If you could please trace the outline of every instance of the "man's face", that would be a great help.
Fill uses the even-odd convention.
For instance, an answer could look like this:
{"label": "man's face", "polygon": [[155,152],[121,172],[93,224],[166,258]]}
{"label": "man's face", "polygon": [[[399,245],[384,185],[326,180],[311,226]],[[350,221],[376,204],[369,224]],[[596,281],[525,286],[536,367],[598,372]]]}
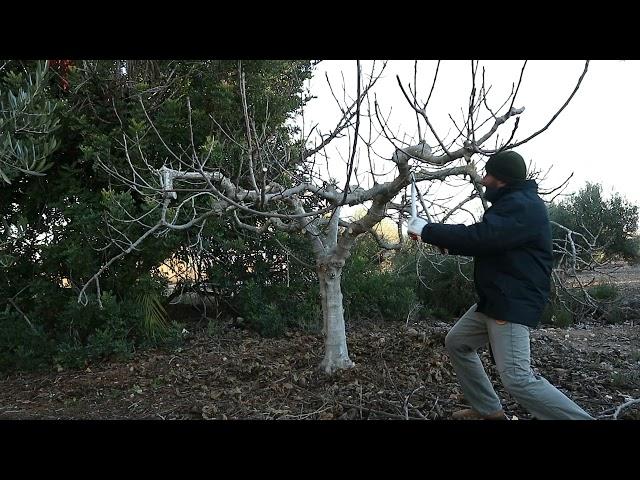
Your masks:
{"label": "man's face", "polygon": [[506,183],[496,178],[490,174],[486,173],[481,182],[482,185],[486,187],[493,188],[500,188],[506,185]]}

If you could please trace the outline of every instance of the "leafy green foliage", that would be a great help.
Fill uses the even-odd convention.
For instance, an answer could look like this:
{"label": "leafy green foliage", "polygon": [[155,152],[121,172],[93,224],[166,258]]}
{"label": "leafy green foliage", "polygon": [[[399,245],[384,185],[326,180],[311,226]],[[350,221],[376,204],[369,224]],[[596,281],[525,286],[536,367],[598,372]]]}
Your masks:
{"label": "leafy green foliage", "polygon": [[477,300],[473,283],[473,262],[462,263],[459,257],[443,256],[435,258],[433,262],[424,260],[420,262],[419,268],[421,279],[418,285],[419,299],[436,318],[449,319],[453,317],[458,317],[465,313]]}
{"label": "leafy green foliage", "polygon": [[167,313],[164,307],[160,296],[154,292],[144,292],[137,297],[137,301],[141,307],[142,311],[142,321],[143,329],[146,333],[148,337],[155,338],[157,333],[167,329]]}
{"label": "leafy green foliage", "polygon": [[602,284],[599,284],[588,288],[587,290],[591,296],[597,300],[604,301],[610,301],[614,300],[618,297],[619,291],[618,287],[614,284],[610,283],[606,283]]}
{"label": "leafy green foliage", "polygon": [[47,92],[47,84],[50,75],[47,62],[20,62],[0,61],[3,65],[0,71],[0,183],[4,182],[9,184],[18,174],[41,175],[52,167],[50,156],[60,144],[52,134],[58,127],[60,101],[50,97]]}
{"label": "leafy green foliage", "polygon": [[[107,226],[115,218],[127,219],[124,209],[153,223],[159,215],[148,201],[107,175],[98,162],[124,173],[129,171],[129,160],[137,167],[144,167],[140,151],[158,167],[166,160],[167,150],[152,130],[138,98],[144,99],[146,110],[170,148],[178,152],[189,136],[186,97],[190,99],[195,145],[213,149],[212,161],[224,172],[236,174],[240,149],[224,135],[241,138],[244,130],[240,97],[237,85],[238,61],[118,61],[75,61],[66,72],[63,84],[40,68],[38,62],[11,63],[0,74],[3,103],[27,106],[33,128],[44,133],[30,137],[19,129],[12,129],[12,153],[18,140],[27,146],[17,150],[32,152],[13,164],[31,173],[46,172],[46,176],[9,174],[4,162],[1,167],[12,183],[0,191],[0,211],[3,242],[0,297],[13,298],[38,331],[36,335],[12,306],[0,333],[0,354],[5,368],[22,368],[27,364],[44,366],[53,362],[81,366],[85,361],[127,354],[140,345],[181,342],[179,320],[165,315],[164,286],[156,268],[169,257],[196,254],[191,231],[150,238],[143,246],[113,263],[100,279],[102,309],[98,306],[95,285],[89,290],[87,308],[77,304],[78,291],[104,263],[121,251],[127,239],[136,239],[143,233],[139,225],[119,223],[120,233]],[[283,285],[282,255],[271,255],[276,246],[257,248],[232,228],[228,221],[211,218],[202,234],[202,252],[219,252],[209,258],[212,280],[236,292],[252,277],[257,285]],[[267,120],[264,127],[279,132],[278,141],[270,146],[276,153],[293,129],[284,122],[304,100],[303,81],[311,75],[311,61],[243,61],[251,112]],[[15,107],[10,114],[3,107],[4,125],[24,125]],[[122,132],[134,139],[129,159],[125,154]],[[241,259],[256,268],[233,277],[241,268]],[[224,297],[233,311],[237,297]],[[295,312],[284,312],[284,318],[305,317]],[[242,258],[233,262],[235,245]],[[302,285],[311,278],[306,274],[299,277]],[[24,68],[31,72],[31,80],[20,72]],[[19,355],[16,344],[25,350]],[[286,305],[284,293],[280,304]]]}
{"label": "leafy green foliage", "polygon": [[351,253],[345,265],[342,276],[342,282],[346,319],[375,319],[393,321],[405,320],[417,301],[415,290],[415,276],[407,275],[395,270],[392,260],[388,260],[373,238],[366,236],[359,238]]}
{"label": "leafy green foliage", "polygon": [[550,300],[541,318],[541,323],[564,328],[589,319],[603,321],[607,323],[617,323],[623,320],[617,305],[620,296],[620,289],[613,283],[602,283],[588,287],[584,290],[591,297],[593,305],[589,307],[584,291],[577,287],[561,289],[553,281]]}
{"label": "leafy green foliage", "polygon": [[237,240],[228,239],[227,250],[215,250],[218,260],[213,269],[209,269],[209,278],[214,279],[229,292],[229,304],[238,315],[244,318],[249,326],[265,336],[279,336],[289,327],[301,328],[308,331],[317,331],[321,324],[322,314],[320,307],[318,289],[318,281],[314,270],[308,267],[313,264],[311,248],[303,237],[276,232],[259,238],[241,233]]}
{"label": "leafy green foliage", "polygon": [[33,331],[19,312],[7,304],[5,310],[0,313],[0,371],[17,369],[24,370],[30,370],[44,367],[48,365],[48,361],[55,348],[52,341],[43,333],[41,327]]}
{"label": "leafy green foliage", "polygon": [[[601,184],[588,183],[573,196],[557,204],[552,204],[549,209],[550,219],[579,233],[602,249],[605,258],[623,258],[629,260],[637,260],[640,256],[638,234],[638,206],[632,204],[617,193],[612,194],[608,199],[604,199]],[[562,239],[567,234],[557,226],[553,226],[553,239]],[[574,241],[579,245],[586,246],[586,241],[577,235]]]}
{"label": "leafy green foliage", "polygon": [[276,284],[266,285],[250,280],[244,286],[238,296],[238,309],[248,325],[265,337],[275,337],[280,336],[286,331],[287,327],[295,327],[313,331],[317,331],[321,321],[321,315],[317,287],[311,287],[303,291],[293,289],[283,284]]}

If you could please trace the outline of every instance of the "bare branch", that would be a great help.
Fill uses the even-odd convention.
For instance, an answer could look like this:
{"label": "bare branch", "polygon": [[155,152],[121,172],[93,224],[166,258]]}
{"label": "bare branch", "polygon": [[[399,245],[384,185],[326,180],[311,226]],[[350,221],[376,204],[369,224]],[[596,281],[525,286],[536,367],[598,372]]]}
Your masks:
{"label": "bare branch", "polygon": [[512,149],[527,142],[538,135],[543,132],[548,128],[564,109],[569,103],[578,90],[587,72],[589,64],[589,59],[585,63],[584,69],[573,91],[567,100],[551,119],[543,128],[531,135],[525,139],[512,145],[504,147],[508,149]]}
{"label": "bare branch", "polygon": [[350,160],[349,160],[347,177],[344,189],[344,195],[341,202],[343,205],[348,195],[349,188],[349,184],[353,170],[355,160],[357,144],[359,135],[361,99],[361,75],[360,62],[358,59],[357,64],[357,101],[355,113],[356,119],[354,138]]}

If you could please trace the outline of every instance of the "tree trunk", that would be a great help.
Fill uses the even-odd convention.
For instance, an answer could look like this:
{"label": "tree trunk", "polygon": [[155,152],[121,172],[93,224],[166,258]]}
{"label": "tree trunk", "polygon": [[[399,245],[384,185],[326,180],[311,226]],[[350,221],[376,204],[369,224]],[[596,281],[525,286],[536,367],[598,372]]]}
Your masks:
{"label": "tree trunk", "polygon": [[318,367],[329,375],[338,369],[352,368],[354,364],[349,357],[346,340],[342,291],[341,290],[341,275],[344,261],[326,260],[318,263],[317,271],[319,279],[324,323],[323,330],[325,337],[325,357]]}

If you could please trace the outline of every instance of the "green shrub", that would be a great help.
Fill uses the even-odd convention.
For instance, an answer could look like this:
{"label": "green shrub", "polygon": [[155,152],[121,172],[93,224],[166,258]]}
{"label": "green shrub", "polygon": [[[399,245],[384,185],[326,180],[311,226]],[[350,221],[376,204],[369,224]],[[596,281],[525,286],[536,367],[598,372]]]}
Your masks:
{"label": "green shrub", "polygon": [[406,279],[391,272],[373,272],[375,273],[351,274],[344,279],[343,284],[344,305],[346,318],[353,319],[371,319],[395,321],[405,320],[412,308],[417,302],[417,297],[413,285],[408,285]]}
{"label": "green shrub", "polygon": [[618,295],[619,289],[615,284],[606,283],[587,288],[588,293],[595,299],[601,301],[612,301],[616,299]]}
{"label": "green shrub", "polygon": [[[90,362],[106,359],[123,360],[130,358],[137,347],[165,346],[171,348],[175,347],[182,342],[181,325],[177,323],[163,323],[161,328],[154,328],[153,319],[146,318],[150,315],[146,304],[140,304],[140,299],[146,296],[137,293],[147,288],[134,286],[129,297],[119,300],[110,292],[103,292],[101,298],[102,308],[98,304],[94,295],[90,295],[86,306],[79,304],[76,297],[72,296],[58,316],[52,335],[55,339],[55,345],[51,360],[54,364],[71,368],[81,368]],[[147,290],[146,295],[151,296],[155,295],[152,290]]]}
{"label": "green shrub", "polygon": [[606,323],[618,323],[623,321],[623,316],[617,305],[616,301],[619,297],[619,289],[615,284],[605,283],[588,287],[586,291],[596,303],[595,307],[588,307],[582,304],[586,299],[584,292],[581,288],[568,288],[567,290],[556,288],[555,282],[552,282],[550,301],[542,315],[541,323],[554,325],[563,328],[568,327],[577,322],[588,320],[604,321]]}
{"label": "green shrub", "polygon": [[556,310],[552,320],[554,325],[561,328],[566,328],[571,326],[574,322],[573,316],[572,312],[568,311],[563,307],[561,307]]}
{"label": "green shrub", "polygon": [[322,314],[321,314],[317,287],[309,287],[306,292],[299,288],[293,288],[284,284],[277,284],[267,285],[249,279],[234,300],[237,310],[245,320],[247,325],[266,337],[274,337],[281,336],[289,326],[310,330],[317,331],[321,323]]}
{"label": "green shrub", "polygon": [[636,372],[630,372],[626,373],[620,372],[613,372],[610,381],[612,385],[618,388],[636,388],[640,383],[640,375]]}
{"label": "green shrub", "polygon": [[343,271],[342,278],[342,288],[346,319],[373,319],[395,321],[406,320],[407,316],[418,301],[415,290],[415,273],[399,268],[400,262],[396,259],[392,260],[386,259],[385,253],[371,237],[362,237],[354,247]]}
{"label": "green shrub", "polygon": [[555,280],[552,276],[551,285],[550,298],[542,314],[540,322],[544,325],[550,325],[556,327],[565,328],[571,326],[574,322],[574,313],[581,311],[580,305],[573,299],[571,295],[577,295],[577,290],[576,292],[569,290],[572,294],[570,295],[562,289],[556,286]]}
{"label": "green shrub", "polygon": [[55,360],[60,365],[74,368],[83,366],[90,360],[98,360],[108,358],[126,358],[133,352],[135,332],[142,323],[142,313],[136,304],[129,302],[118,302],[114,295],[109,292],[103,292],[101,297],[102,309],[98,304],[94,296],[89,297],[87,306],[80,305],[75,298],[70,298],[64,310],[60,315],[58,330],[58,344]]}
{"label": "green shrub", "polygon": [[448,319],[452,317],[458,317],[465,313],[477,300],[474,286],[472,281],[473,277],[473,264],[469,262],[464,264],[460,263],[458,257],[448,256],[439,258],[438,265],[422,259],[419,268],[421,280],[418,284],[418,296],[431,314],[437,318]]}
{"label": "green shrub", "polygon": [[7,308],[4,312],[0,312],[0,371],[15,370],[32,370],[42,368],[46,366],[53,351],[54,346],[41,329],[37,327],[35,331],[31,329],[22,315],[15,310]]}
{"label": "green shrub", "polygon": [[[605,200],[602,185],[587,182],[585,186],[570,197],[557,204],[553,203],[549,206],[550,219],[570,229],[583,235],[592,241],[597,236],[597,244],[602,250],[604,259],[621,258],[632,261],[638,261],[639,252],[637,235],[638,223],[638,206],[633,204],[619,194],[614,192]],[[553,236],[561,245],[565,244],[566,232],[558,226],[552,225]],[[575,236],[574,241],[579,246],[586,247],[585,239],[580,236]],[[583,258],[590,258],[587,252],[580,254]],[[560,260],[560,255],[556,253],[556,260]]]}
{"label": "green shrub", "polygon": [[603,316],[605,323],[610,324],[616,324],[624,322],[625,318],[620,309],[614,305],[607,309],[606,310]]}

